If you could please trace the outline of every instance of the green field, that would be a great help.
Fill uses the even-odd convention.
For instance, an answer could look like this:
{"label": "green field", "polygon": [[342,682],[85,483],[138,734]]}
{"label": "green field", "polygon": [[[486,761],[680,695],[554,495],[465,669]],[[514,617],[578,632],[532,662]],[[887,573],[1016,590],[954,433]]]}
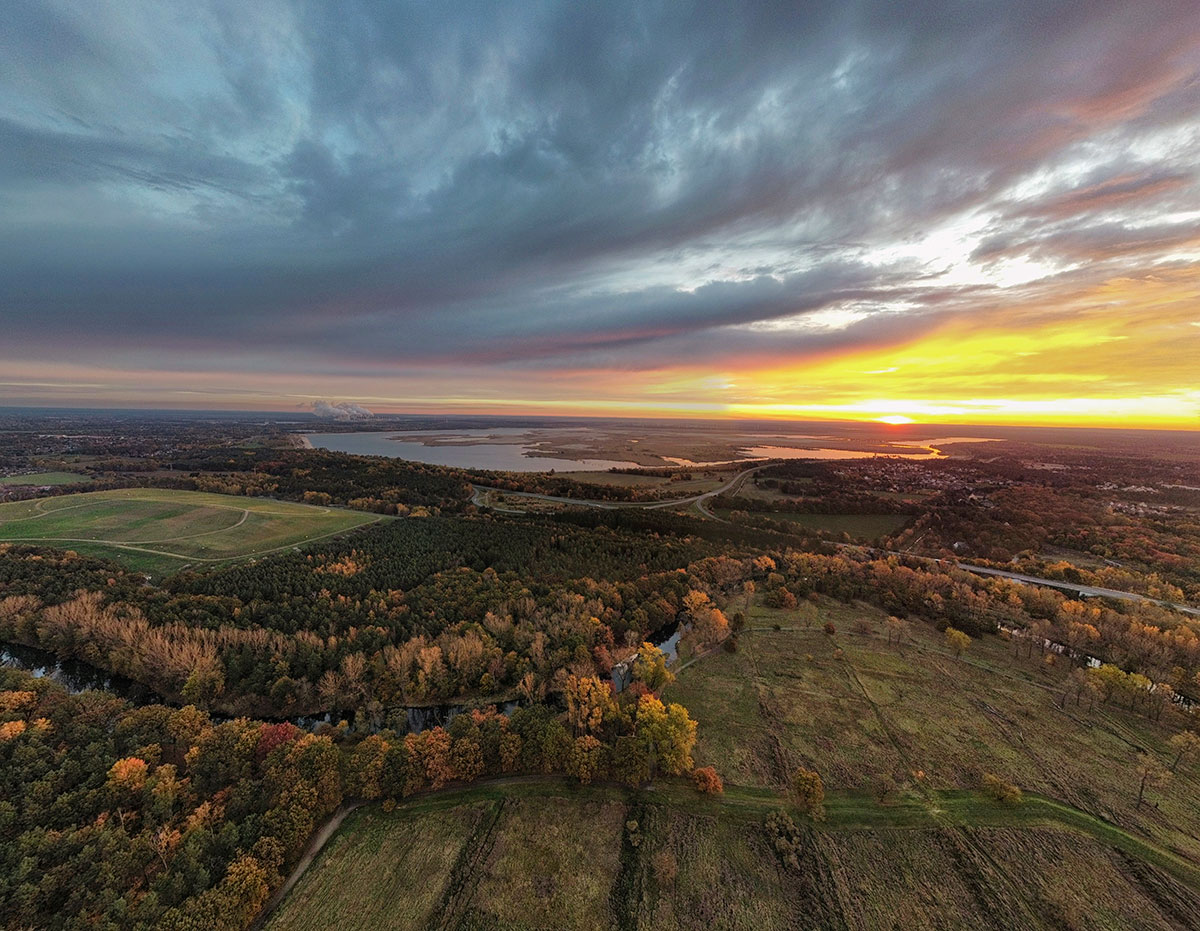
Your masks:
{"label": "green field", "polygon": [[6,476],[0,476],[0,485],[22,485],[45,486],[62,485],[76,483],[87,483],[92,481],[91,477],[85,474],[56,471]]}
{"label": "green field", "polygon": [[626,804],[604,790],[561,797],[536,791],[483,789],[416,802],[385,815],[376,805],[351,815],[267,926],[272,931],[322,931],[327,928],[362,929],[442,928],[491,929],[532,927],[584,931],[607,926],[608,896],[619,869]]}
{"label": "green field", "polygon": [[188,565],[206,565],[267,553],[316,540],[380,519],[375,515],[288,502],[165,489],[122,489],[0,504],[0,541],[37,543],[113,558],[134,569],[158,574],[176,571]]}

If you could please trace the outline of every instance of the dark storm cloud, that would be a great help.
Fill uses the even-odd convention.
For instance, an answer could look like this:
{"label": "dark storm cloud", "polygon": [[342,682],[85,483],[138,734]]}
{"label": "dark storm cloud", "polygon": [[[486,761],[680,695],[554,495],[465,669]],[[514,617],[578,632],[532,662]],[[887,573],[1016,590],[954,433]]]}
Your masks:
{"label": "dark storm cloud", "polygon": [[[165,368],[214,358],[282,372],[298,362],[330,371],[422,359],[492,365],[651,365],[665,353],[687,351],[694,359],[896,337],[904,330],[889,305],[909,307],[910,328],[968,308],[964,290],[929,284],[951,257],[900,252],[964,211],[991,212],[989,224],[961,258],[981,265],[1016,256],[1067,264],[1173,248],[1190,238],[1176,223],[1147,224],[1139,212],[1184,203],[1198,190],[1194,153],[1128,144],[1151,133],[1195,125],[1200,32],[1193,0],[970,3],[947,0],[797,3],[211,3],[168,5],[115,0],[101,19],[65,3],[17,0],[0,35],[0,306],[8,344],[31,356],[97,358],[152,353]],[[803,318],[850,306],[881,314],[832,336]]]}

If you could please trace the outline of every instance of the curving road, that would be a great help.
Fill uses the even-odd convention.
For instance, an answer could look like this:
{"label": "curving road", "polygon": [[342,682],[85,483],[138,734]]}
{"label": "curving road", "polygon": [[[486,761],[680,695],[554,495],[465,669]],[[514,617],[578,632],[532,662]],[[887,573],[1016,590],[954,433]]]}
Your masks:
{"label": "curving road", "polygon": [[1200,608],[1171,602],[1145,595],[1057,580],[1051,580],[993,568],[955,562],[958,568],[977,574],[996,576],[1027,584],[1033,584],[1061,589],[1091,597],[1104,597],[1122,600],[1148,602],[1200,617]]}
{"label": "curving road", "polygon": [[[1057,580],[1046,579],[1009,571],[910,553],[880,550],[871,547],[854,544],[836,543],[838,547],[918,559],[941,564],[948,564],[972,573],[1006,578],[1020,583],[1046,586],[1091,597],[1101,597],[1152,603],[1177,610],[1191,615],[1200,616],[1200,608],[1155,598],[1146,595]],[[618,503],[544,495],[536,493],[508,491],[487,486],[473,485],[472,502],[478,506],[487,506],[481,498],[485,492],[492,491],[511,496],[610,510],[625,507],[637,507],[645,509],[660,509],[694,504],[701,514],[716,521],[729,523],[713,513],[705,505],[705,501],[730,491],[736,491],[749,475],[776,463],[765,463],[742,471],[717,489],[684,498],[649,502],[624,502]],[[496,511],[515,514],[526,513],[518,510],[490,506]]]}
{"label": "curving road", "polygon": [[723,485],[713,490],[684,498],[659,501],[639,502],[615,502],[547,495],[538,493],[511,491],[488,486],[472,484],[472,503],[480,507],[489,507],[493,510],[505,513],[526,513],[521,511],[488,505],[483,499],[484,493],[493,492],[512,497],[521,497],[543,501],[610,510],[625,508],[657,509],[695,504],[702,514],[715,520],[726,522],[706,509],[703,502],[737,487],[750,474],[766,467],[766,463],[740,472]]}
{"label": "curving road", "polygon": [[717,516],[706,508],[705,502],[714,497],[729,492],[736,493],[744,479],[755,472],[767,467],[767,463],[747,469],[739,473],[726,484],[714,490],[679,501],[649,504],[648,508],[658,508],[683,504],[695,504],[697,510],[705,516],[717,521],[728,523],[725,519]]}
{"label": "curving road", "polygon": [[834,543],[838,548],[864,551],[871,555],[894,556],[951,566],[958,569],[976,574],[1004,578],[1024,584],[1037,585],[1054,588],[1088,597],[1102,597],[1128,601],[1147,602],[1200,617],[1200,608],[1165,600],[1142,594],[1093,586],[1060,580],[1053,580],[1010,571],[908,552],[884,550],[858,544]]}

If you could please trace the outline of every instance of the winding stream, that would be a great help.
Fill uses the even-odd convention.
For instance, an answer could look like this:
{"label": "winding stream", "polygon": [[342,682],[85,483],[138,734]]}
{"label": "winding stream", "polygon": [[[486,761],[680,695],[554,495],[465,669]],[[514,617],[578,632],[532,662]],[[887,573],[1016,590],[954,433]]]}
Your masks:
{"label": "winding stream", "polygon": [[[47,678],[74,694],[92,690],[103,691],[117,696],[136,706],[158,704],[178,706],[147,686],[122,676],[108,673],[86,662],[75,659],[61,659],[50,651],[13,643],[0,643],[0,666],[26,671],[36,678]],[[443,704],[427,706],[406,706],[407,733],[418,733],[429,728],[448,725],[457,714],[478,706],[463,704]],[[339,720],[352,718],[352,712],[331,713],[316,715],[300,715],[281,717],[255,715],[247,717],[278,723],[286,721],[311,732],[322,725],[336,725]],[[517,701],[507,701],[496,705],[503,714],[510,714],[519,706]],[[219,722],[233,720],[234,716],[209,711],[210,719]]]}
{"label": "winding stream", "polygon": [[[117,674],[110,673],[82,660],[61,658],[48,650],[9,642],[0,642],[0,666],[28,672],[36,678],[47,678],[74,694],[92,690],[107,692],[138,706],[157,704],[179,706],[145,685]],[[417,733],[438,726],[447,727],[457,714],[481,706],[474,704],[441,704],[424,706],[405,706],[407,733]],[[259,715],[248,716],[260,720],[291,723],[305,730],[313,731],[322,725],[336,725],[341,719],[352,720],[353,712],[344,712],[278,717]],[[676,622],[656,632],[647,639],[667,653],[668,663],[675,661],[681,628]],[[520,705],[516,700],[497,703],[498,710],[508,716]],[[618,692],[628,685],[627,676],[623,681],[614,668],[613,682]],[[232,716],[209,711],[210,718],[217,722],[232,720]],[[389,714],[400,709],[386,709]]]}

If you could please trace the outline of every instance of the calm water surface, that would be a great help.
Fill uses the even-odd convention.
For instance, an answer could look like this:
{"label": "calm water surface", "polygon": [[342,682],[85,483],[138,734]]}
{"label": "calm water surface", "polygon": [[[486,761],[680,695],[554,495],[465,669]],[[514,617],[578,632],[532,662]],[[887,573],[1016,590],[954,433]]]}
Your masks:
{"label": "calm water surface", "polygon": [[[314,434],[306,435],[313,447],[351,454],[385,456],[450,467],[522,472],[567,471],[589,471],[636,467],[634,462],[602,459],[569,459],[528,455],[544,445],[558,445],[576,431],[536,431],[540,435],[547,435],[545,439],[529,438],[531,431],[523,428],[498,428],[484,431],[396,431]],[[435,437],[440,445],[426,445]]]}

